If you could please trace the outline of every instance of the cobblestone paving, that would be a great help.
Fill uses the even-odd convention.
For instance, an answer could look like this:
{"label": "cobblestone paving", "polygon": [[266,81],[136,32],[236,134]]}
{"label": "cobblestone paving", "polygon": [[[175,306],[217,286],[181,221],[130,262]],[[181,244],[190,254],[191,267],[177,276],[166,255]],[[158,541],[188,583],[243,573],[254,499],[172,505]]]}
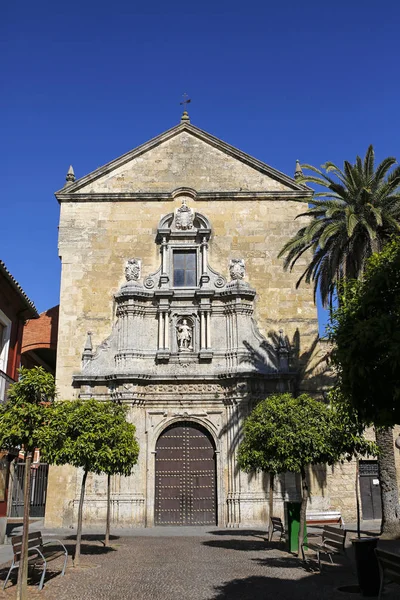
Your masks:
{"label": "cobblestone paving", "polygon": [[[145,536],[125,537],[113,536],[111,549],[105,549],[97,535],[84,535],[80,568],[74,568],[70,557],[66,577],[60,577],[55,560],[51,572],[41,593],[31,584],[29,588],[29,598],[45,600],[257,600],[334,600],[348,600],[362,597],[358,594],[342,593],[338,587],[356,583],[356,577],[349,560],[343,559],[335,566],[326,565],[322,574],[310,569],[306,570],[300,560],[281,550],[278,543],[267,544],[261,532],[222,530],[195,537],[159,537]],[[9,584],[6,592],[0,592],[0,598],[14,600],[16,587]],[[393,586],[392,591],[384,595],[384,600],[394,600],[399,597],[399,587]],[[71,555],[74,548],[74,539],[67,539],[66,544]],[[3,580],[7,571],[1,566],[0,575]],[[38,572],[34,578],[38,582]]]}

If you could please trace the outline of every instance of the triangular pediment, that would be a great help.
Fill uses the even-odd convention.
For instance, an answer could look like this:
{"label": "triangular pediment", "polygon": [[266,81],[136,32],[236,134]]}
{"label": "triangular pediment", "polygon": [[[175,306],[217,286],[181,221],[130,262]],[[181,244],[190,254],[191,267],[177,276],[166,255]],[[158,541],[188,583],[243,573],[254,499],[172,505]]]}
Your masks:
{"label": "triangular pediment", "polygon": [[246,193],[252,192],[261,193],[302,193],[307,195],[308,188],[298,184],[295,180],[188,123],[182,123],[64,188],[57,193],[57,197],[76,195],[165,194],[169,194],[178,188],[190,188],[199,193],[225,192]]}

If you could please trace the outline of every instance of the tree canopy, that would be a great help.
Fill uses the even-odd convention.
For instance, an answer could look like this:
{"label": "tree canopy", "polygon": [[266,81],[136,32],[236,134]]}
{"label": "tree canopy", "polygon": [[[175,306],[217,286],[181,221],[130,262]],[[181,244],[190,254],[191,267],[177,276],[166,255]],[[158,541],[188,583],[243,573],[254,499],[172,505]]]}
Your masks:
{"label": "tree canopy", "polygon": [[278,256],[285,256],[284,267],[291,270],[300,258],[308,251],[312,253],[309,263],[298,281],[297,286],[304,280],[308,283],[313,282],[315,295],[319,286],[324,306],[330,303],[337,287],[346,278],[359,278],[363,272],[366,259],[386,243],[390,235],[400,231],[400,165],[389,171],[396,162],[395,157],[388,157],[375,167],[373,146],[369,146],[363,161],[358,155],[354,164],[344,160],[343,170],[330,161],[321,166],[325,172],[310,165],[301,166],[312,171],[313,175],[305,175],[297,180],[300,183],[313,183],[325,189],[315,193],[311,204],[307,211],[298,216],[310,217],[309,223],[298,230],[296,235],[287,242]]}
{"label": "tree canopy", "polygon": [[239,446],[238,459],[240,468],[246,471],[259,470],[278,473],[289,472],[300,473],[305,466],[326,463],[330,465],[344,459],[350,460],[354,456],[374,451],[373,445],[365,440],[362,435],[364,427],[358,420],[356,415],[344,404],[336,403],[329,405],[306,394],[294,398],[290,393],[269,396],[257,405],[245,422],[243,432],[243,440]]}
{"label": "tree canopy", "polygon": [[139,448],[135,435],[135,426],[126,421],[126,411],[124,407],[111,401],[100,401],[93,399],[58,402],[49,422],[44,436],[46,441],[45,458],[57,465],[69,464],[97,474],[103,473],[129,475],[138,458]]}
{"label": "tree canopy", "polygon": [[47,423],[51,413],[53,401],[56,394],[54,377],[40,366],[29,370],[21,366],[19,370],[19,380],[10,386],[6,403],[0,405],[0,447],[5,449],[22,448],[30,452],[41,445],[43,430]]}
{"label": "tree canopy", "polygon": [[340,306],[333,314],[330,336],[334,344],[332,359],[338,370],[339,378],[339,387],[342,393],[352,404],[364,422],[386,427],[390,427],[400,422],[400,238],[394,238],[385,247],[382,252],[373,255],[368,261],[364,277],[361,281],[348,281],[342,285]]}

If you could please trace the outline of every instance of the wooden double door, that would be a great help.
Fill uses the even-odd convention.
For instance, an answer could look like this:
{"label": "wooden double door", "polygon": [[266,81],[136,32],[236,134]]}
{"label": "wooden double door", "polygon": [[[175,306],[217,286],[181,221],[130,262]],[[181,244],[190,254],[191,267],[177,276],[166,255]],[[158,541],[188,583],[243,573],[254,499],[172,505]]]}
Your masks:
{"label": "wooden double door", "polygon": [[215,525],[217,520],[216,515],[216,470],[215,449],[213,441],[209,433],[199,425],[184,421],[168,427],[159,437],[156,447],[155,470],[155,525]]}

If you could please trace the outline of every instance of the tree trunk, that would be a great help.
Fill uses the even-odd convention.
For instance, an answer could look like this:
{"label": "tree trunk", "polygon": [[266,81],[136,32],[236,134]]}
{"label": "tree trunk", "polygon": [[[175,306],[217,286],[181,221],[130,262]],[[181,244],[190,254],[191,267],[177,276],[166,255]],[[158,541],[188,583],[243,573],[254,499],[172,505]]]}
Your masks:
{"label": "tree trunk", "polygon": [[271,472],[270,475],[269,496],[268,502],[269,508],[269,527],[268,538],[270,541],[272,534],[272,526],[271,517],[273,516],[274,496],[274,488],[275,478],[274,473]]}
{"label": "tree trunk", "polygon": [[382,510],[382,517],[381,534],[385,537],[391,539],[400,537],[400,524],[399,499],[394,451],[393,428],[383,428],[381,429],[376,429],[376,439],[380,452],[378,459],[381,490]]}
{"label": "tree trunk", "polygon": [[301,479],[302,495],[302,499],[300,511],[300,522],[298,542],[298,557],[301,557],[301,546],[304,540],[306,517],[306,511],[308,499],[308,487],[305,469],[302,466],[301,471]]}
{"label": "tree trunk", "polygon": [[111,496],[110,492],[111,484],[111,475],[107,474],[107,504],[106,521],[106,525],[105,544],[104,542],[105,547],[109,547],[110,529],[110,508],[111,500],[110,496]]}
{"label": "tree trunk", "polygon": [[26,452],[25,460],[24,483],[24,509],[23,522],[22,543],[20,565],[18,571],[17,594],[17,600],[25,600],[27,596],[28,557],[28,546],[29,524],[30,509],[31,471],[32,453],[27,451]]}
{"label": "tree trunk", "polygon": [[85,491],[85,486],[88,472],[89,471],[85,470],[83,476],[81,487],[80,499],[79,502],[78,515],[77,534],[76,547],[74,561],[74,566],[79,566],[80,562],[81,541],[82,531],[82,518],[84,497]]}

